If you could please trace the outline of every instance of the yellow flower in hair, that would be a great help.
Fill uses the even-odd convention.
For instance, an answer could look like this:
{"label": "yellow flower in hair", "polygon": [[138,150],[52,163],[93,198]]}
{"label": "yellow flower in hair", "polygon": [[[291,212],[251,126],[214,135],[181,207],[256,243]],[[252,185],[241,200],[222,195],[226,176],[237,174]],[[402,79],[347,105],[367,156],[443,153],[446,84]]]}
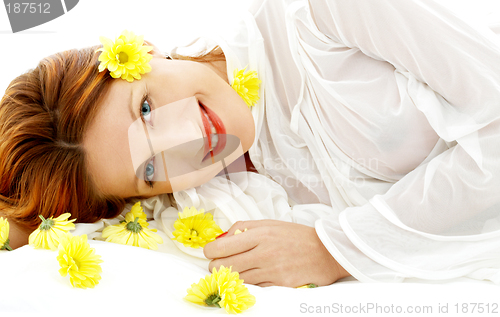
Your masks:
{"label": "yellow flower in hair", "polygon": [[3,218],[4,217],[0,217],[0,250],[5,250],[12,251],[12,249],[9,245],[9,224],[8,220]]}
{"label": "yellow flower in hair", "polygon": [[102,233],[102,237],[106,239],[106,241],[115,243],[140,247],[154,250],[158,249],[157,244],[163,243],[162,237],[155,233],[157,230],[148,228],[149,224],[146,220],[146,215],[138,201],[125,216],[125,220],[118,224],[106,227]]}
{"label": "yellow flower in hair", "polygon": [[143,36],[137,36],[132,32],[125,30],[114,42],[110,39],[101,36],[100,39],[103,47],[97,50],[102,52],[99,56],[98,60],[101,62],[99,66],[99,72],[103,72],[107,68],[113,78],[120,78],[132,82],[136,79],[141,79],[141,75],[150,72],[151,68],[148,62],[152,59],[152,55],[147,53],[153,50],[153,46],[142,45],[144,44]]}
{"label": "yellow flower in hair", "polygon": [[215,238],[223,232],[213,219],[212,214],[208,213],[204,214],[204,209],[198,210],[194,207],[189,208],[185,207],[183,211],[178,213],[178,218],[174,224],[175,231],[173,231],[174,238],[172,239],[182,243],[185,247],[198,248],[203,247],[208,243],[215,240]]}
{"label": "yellow flower in hair", "polygon": [[233,82],[231,86],[241,97],[244,100],[248,107],[254,106],[259,99],[259,85],[261,82],[257,76],[257,71],[246,71],[246,67],[241,70],[235,69],[234,71]]}
{"label": "yellow flower in hair", "polygon": [[59,247],[59,254],[57,258],[61,268],[58,272],[64,277],[69,274],[71,283],[73,287],[82,288],[94,288],[94,286],[98,284],[101,278],[100,274],[102,270],[100,266],[102,262],[101,257],[95,253],[95,249],[91,248],[87,240],[87,235],[77,236],[72,236],[69,232],[61,236]]}
{"label": "yellow flower in hair", "polygon": [[65,234],[70,230],[76,229],[73,223],[76,219],[68,220],[71,215],[70,213],[65,213],[54,219],[51,217],[46,219],[41,215],[38,216],[42,219],[42,222],[38,228],[30,234],[29,239],[29,245],[38,248],[56,250],[59,244],[59,240],[61,236]]}
{"label": "yellow flower in hair", "polygon": [[[219,305],[229,313],[240,313],[251,307],[255,304],[255,297],[249,293],[248,289],[243,284],[243,280],[239,279],[239,272],[231,272],[231,268],[226,268],[221,266],[217,277],[218,281],[220,297],[221,297]],[[214,267],[214,273],[216,270]]]}

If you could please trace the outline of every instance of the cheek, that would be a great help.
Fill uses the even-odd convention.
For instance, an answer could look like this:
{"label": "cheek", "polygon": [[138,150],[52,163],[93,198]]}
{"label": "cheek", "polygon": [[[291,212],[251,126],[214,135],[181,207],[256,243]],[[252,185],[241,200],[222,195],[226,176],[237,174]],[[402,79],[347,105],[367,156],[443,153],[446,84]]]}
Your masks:
{"label": "cheek", "polygon": [[209,181],[217,175],[223,168],[221,161],[216,163],[199,170],[194,170],[182,174],[177,176],[170,176],[169,180],[171,188],[174,192],[180,191],[199,186]]}
{"label": "cheek", "polygon": [[[235,173],[246,171],[246,167],[244,158],[244,154],[240,143],[237,148],[233,149],[231,153],[227,153],[223,158],[210,164],[210,165],[195,169],[188,170],[184,173],[177,173],[174,175],[169,175],[169,181],[173,192],[180,191],[199,186],[208,182],[219,174],[226,167],[224,172]],[[231,189],[226,192],[230,193]],[[226,184],[226,180],[222,183]]]}
{"label": "cheek", "polygon": [[174,192],[169,181],[164,181],[162,182],[158,182],[154,184],[154,188],[153,190],[154,194],[152,196],[168,193],[172,193]]}
{"label": "cheek", "polygon": [[[223,158],[208,165],[200,166],[199,162],[184,160],[179,160],[174,157],[169,156],[168,150],[155,156],[155,177],[154,194],[159,194],[175,192],[181,191],[199,186],[208,182],[222,171],[226,172],[241,178],[242,172],[246,171],[246,167],[243,150],[239,142],[237,147],[232,149],[230,153],[225,153]],[[218,187],[231,186],[224,176],[224,181],[217,185]],[[231,188],[227,188],[226,192],[230,193],[234,190]],[[223,169],[226,165],[226,170]]]}

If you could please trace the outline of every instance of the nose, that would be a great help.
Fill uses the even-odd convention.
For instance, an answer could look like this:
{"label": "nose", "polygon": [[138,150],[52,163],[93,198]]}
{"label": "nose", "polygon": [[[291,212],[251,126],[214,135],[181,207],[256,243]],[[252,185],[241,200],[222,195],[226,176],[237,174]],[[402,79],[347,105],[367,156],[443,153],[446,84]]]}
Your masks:
{"label": "nose", "polygon": [[[160,171],[163,164],[164,176],[160,179],[156,179],[159,175],[155,171],[155,181],[166,180],[167,167],[170,170],[176,170],[182,167],[190,159],[202,154],[204,147],[204,134],[198,100],[194,96],[176,101],[157,107],[152,110],[147,122],[143,122],[143,119],[139,118],[130,125],[128,132],[129,146],[135,173],[138,177],[142,178],[140,171],[144,169],[150,160],[154,157],[156,171]],[[168,153],[170,165],[164,160]]]}
{"label": "nose", "polygon": [[[199,103],[195,97],[185,98],[156,108],[152,111],[151,120],[151,124],[146,124],[147,131],[155,154],[163,151],[176,149],[182,152],[188,151],[190,155],[198,151],[192,147],[198,144],[193,141],[202,139],[204,135],[202,122],[199,107]],[[191,146],[180,146],[184,144],[188,144]]]}

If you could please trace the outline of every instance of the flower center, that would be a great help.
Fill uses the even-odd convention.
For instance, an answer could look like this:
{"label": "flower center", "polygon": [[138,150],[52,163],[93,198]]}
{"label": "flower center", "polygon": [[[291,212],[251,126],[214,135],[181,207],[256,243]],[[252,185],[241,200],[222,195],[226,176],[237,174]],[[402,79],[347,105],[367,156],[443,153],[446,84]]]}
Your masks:
{"label": "flower center", "polygon": [[41,215],[39,215],[39,216],[42,221],[41,225],[40,226],[40,230],[50,230],[54,225],[54,221],[51,219],[46,219]]}
{"label": "flower center", "polygon": [[68,265],[68,270],[77,271],[79,271],[79,265],[75,258],[69,258]]}
{"label": "flower center", "polygon": [[215,306],[220,308],[220,306],[218,303],[221,299],[217,291],[217,293],[213,294],[209,296],[205,299],[205,303],[209,306]]}
{"label": "flower center", "polygon": [[190,235],[188,239],[188,240],[192,240],[194,238],[198,236],[198,234],[196,230],[194,229],[190,229]]}
{"label": "flower center", "polygon": [[128,222],[126,226],[126,229],[135,233],[139,233],[142,229],[142,226],[138,223],[139,217],[136,217],[134,221],[132,222]]}
{"label": "flower center", "polygon": [[129,58],[128,54],[124,52],[119,52],[121,53],[117,54],[117,58],[119,62],[119,63],[123,64],[127,63]]}

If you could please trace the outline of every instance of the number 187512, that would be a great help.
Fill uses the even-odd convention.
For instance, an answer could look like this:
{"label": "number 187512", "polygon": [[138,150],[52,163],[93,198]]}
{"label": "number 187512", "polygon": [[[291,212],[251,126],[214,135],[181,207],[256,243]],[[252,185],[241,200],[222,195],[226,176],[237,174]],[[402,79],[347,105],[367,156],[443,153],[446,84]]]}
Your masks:
{"label": "number 187512", "polygon": [[6,4],[8,14],[12,13],[19,14],[23,14],[32,13],[30,14],[39,13],[50,13],[50,3],[13,3],[12,6],[10,2]]}

